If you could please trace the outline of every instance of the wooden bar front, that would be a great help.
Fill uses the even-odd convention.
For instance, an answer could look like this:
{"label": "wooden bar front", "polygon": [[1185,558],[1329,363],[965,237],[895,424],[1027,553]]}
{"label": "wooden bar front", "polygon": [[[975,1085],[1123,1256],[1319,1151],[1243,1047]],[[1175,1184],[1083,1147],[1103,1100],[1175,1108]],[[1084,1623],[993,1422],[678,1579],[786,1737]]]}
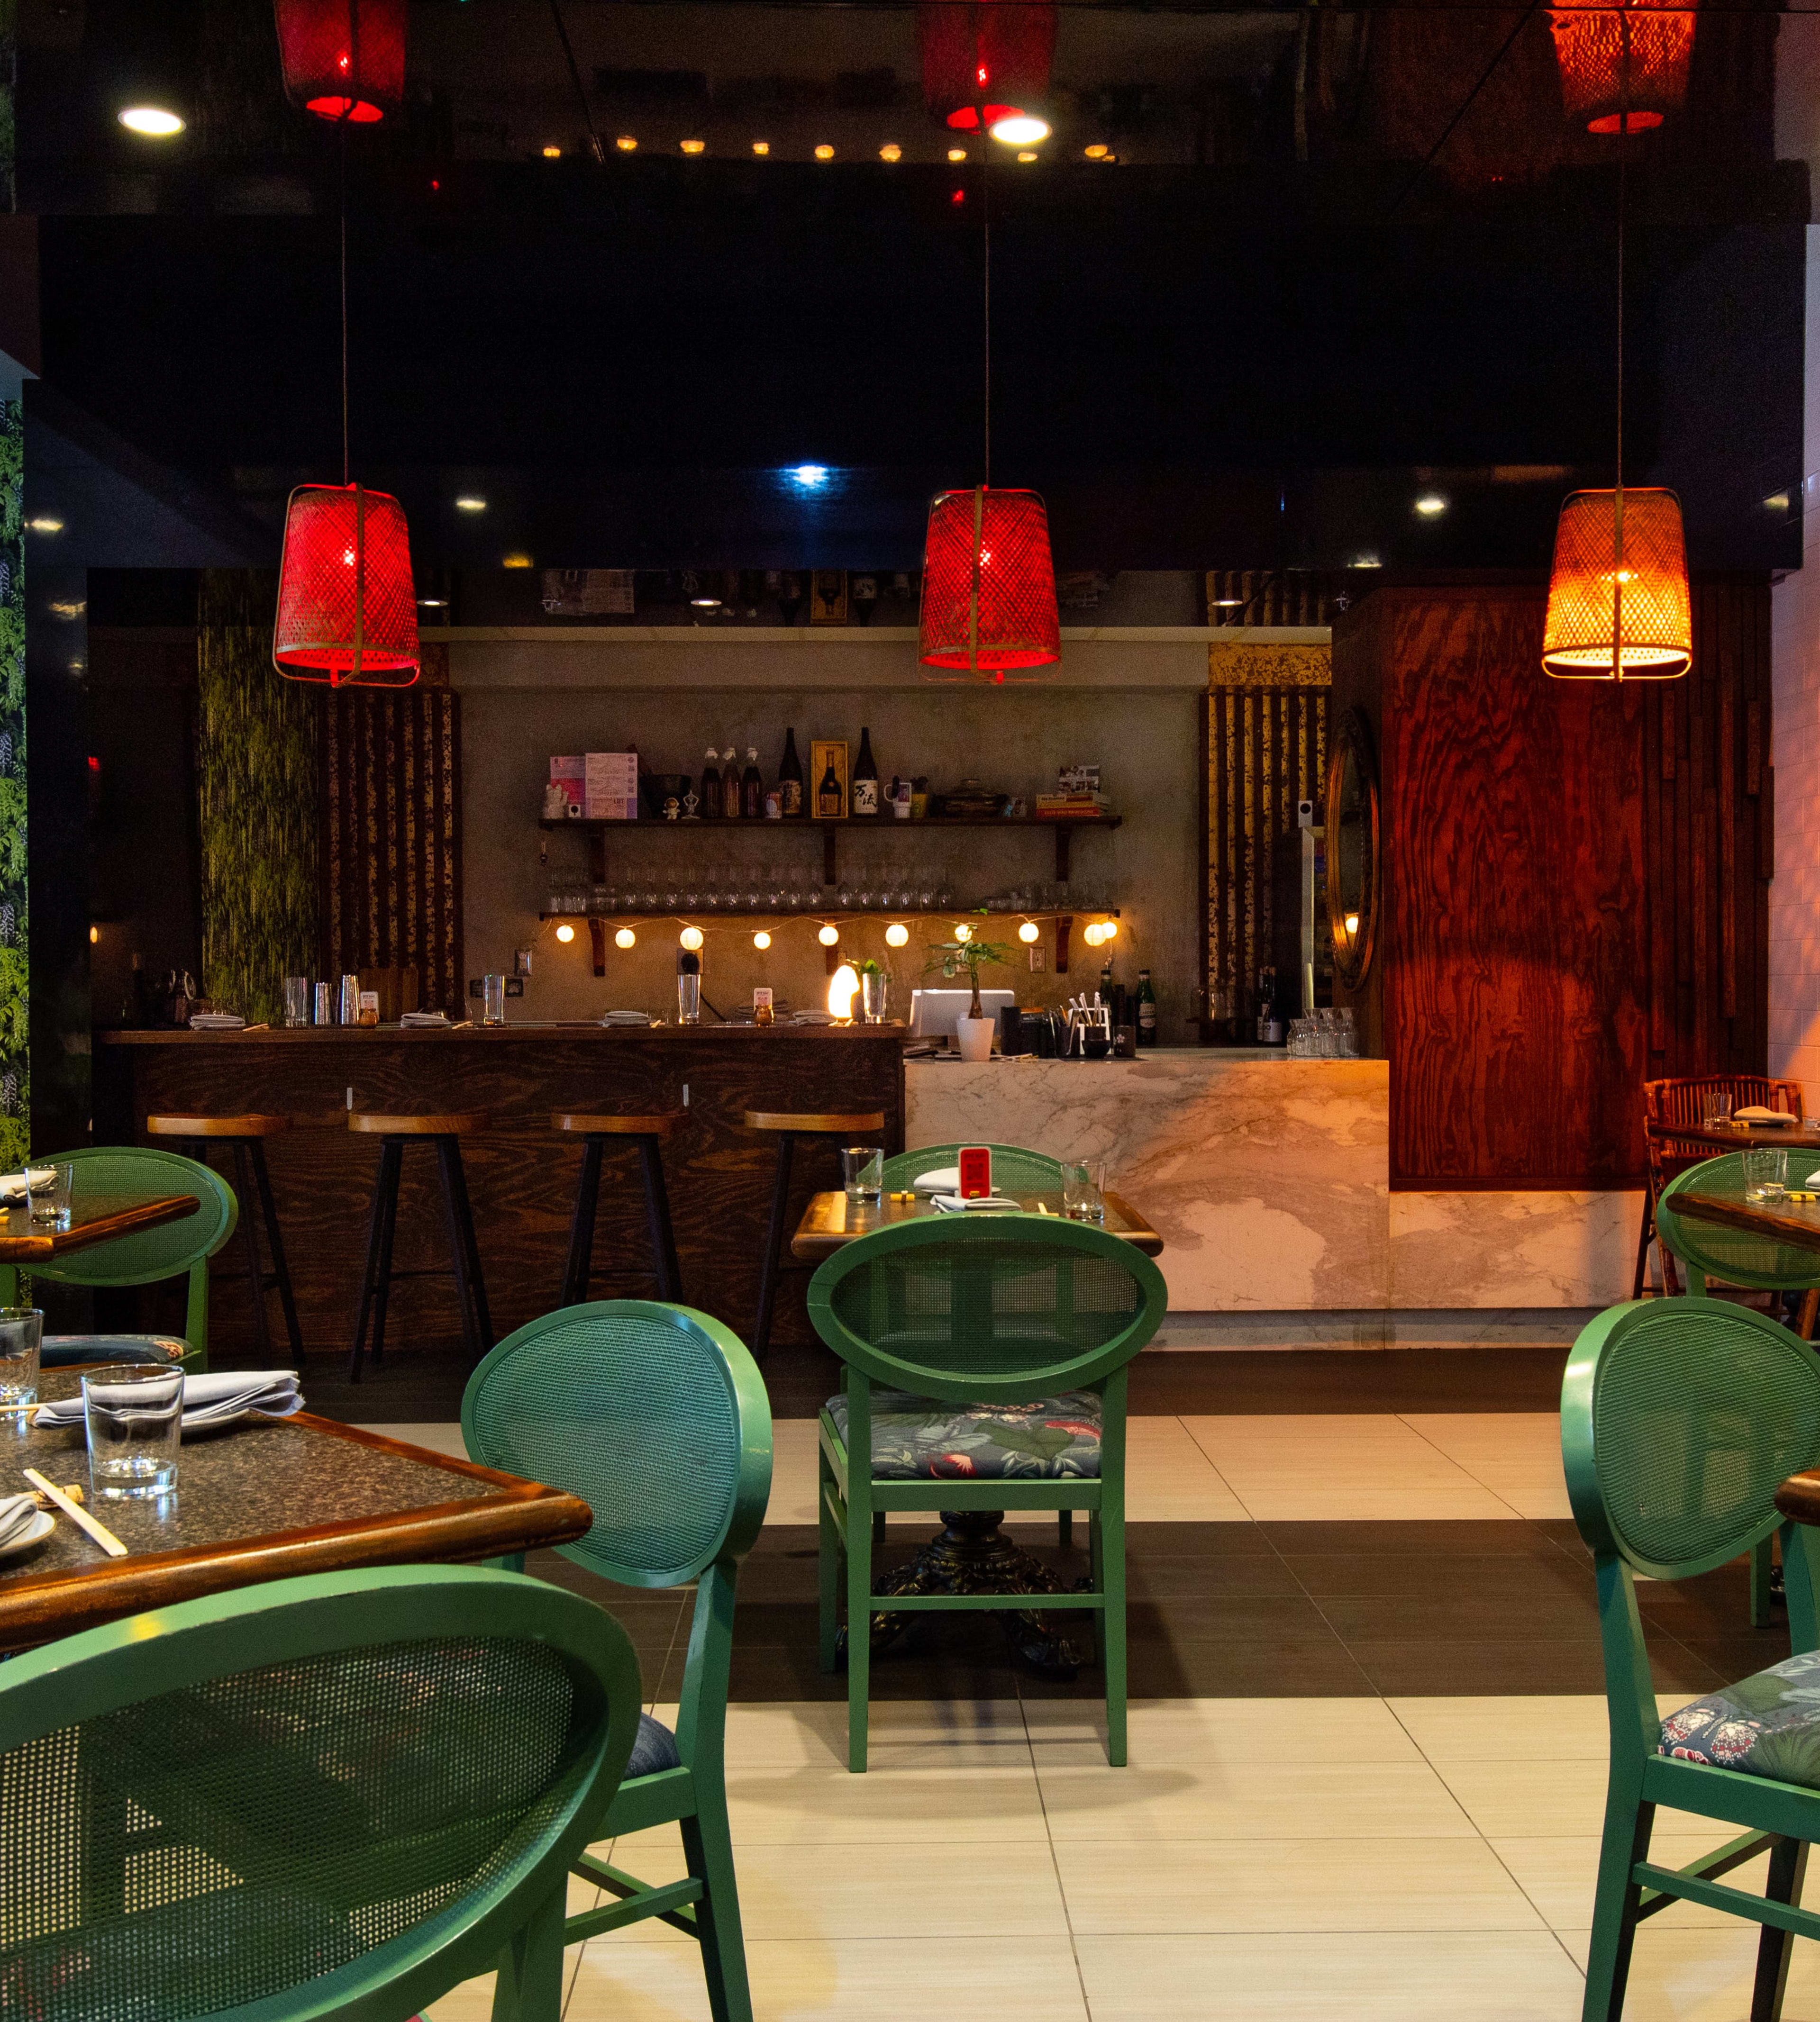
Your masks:
{"label": "wooden bar front", "polygon": [[[348,1106],[389,1112],[481,1111],[488,1122],[462,1145],[496,1338],[557,1305],[582,1155],[579,1139],[550,1129],[552,1111],[688,1111],[662,1150],[686,1301],[750,1334],[776,1157],[776,1139],[743,1128],[744,1111],[883,1111],[886,1152],[903,1148],[904,1089],[901,1028],[711,1027],[635,1028],[522,1024],[439,1031],[329,1027],[225,1035],[150,1031],[102,1035],[97,1070],[97,1141],[143,1144],[147,1115],[281,1111],[294,1125],[266,1146],[308,1352],[345,1353],[358,1291],[379,1141],[347,1130]],[[635,1147],[608,1148],[594,1245],[594,1296],[655,1297]],[[460,1360],[459,1330],[452,1280],[405,1276],[394,1285],[388,1327],[388,1371],[423,1350]],[[395,1261],[398,1272],[447,1266],[448,1239],[431,1153],[407,1149]],[[212,1345],[223,1363],[243,1362],[253,1348],[243,1255],[238,1235],[214,1261]],[[796,1148],[791,1225],[816,1192],[839,1182],[835,1149],[805,1141]],[[809,1339],[801,1272],[784,1278],[774,1338]]]}

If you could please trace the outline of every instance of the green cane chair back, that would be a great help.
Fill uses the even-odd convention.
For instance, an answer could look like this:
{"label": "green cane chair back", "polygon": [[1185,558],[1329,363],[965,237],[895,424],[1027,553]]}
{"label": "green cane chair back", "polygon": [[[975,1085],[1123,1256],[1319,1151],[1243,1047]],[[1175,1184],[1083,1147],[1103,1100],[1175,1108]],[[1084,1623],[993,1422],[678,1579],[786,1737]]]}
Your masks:
{"label": "green cane chair back", "polygon": [[[1820,1254],[1676,1212],[1676,1198],[1685,1192],[1745,1201],[1743,1154],[1728,1153],[1708,1159],[1677,1176],[1665,1188],[1656,1207],[1657,1235],[1689,1270],[1690,1290],[1703,1293],[1707,1279],[1752,1290],[1804,1290],[1820,1285]],[[1789,1147],[1790,1186],[1804,1185],[1810,1173],[1820,1170],[1820,1146],[1798,1137]]]}
{"label": "green cane chair back", "polygon": [[557,2022],[566,1869],[619,1779],[639,1721],[639,1669],[626,1633],[598,1608],[543,1583],[473,1568],[399,1568],[284,1579],[176,1605],[50,1643],[0,1666],[0,1787],[8,1793],[0,1865],[0,2008],[38,2022],[214,2018],[214,2022],[397,2022],[498,1963],[518,2022]]}
{"label": "green cane chair back", "polygon": [[809,1288],[809,1315],[821,1338],[842,1360],[879,1383],[944,1401],[1013,1402],[1095,1382],[1132,1358],[1155,1333],[1168,1307],[1162,1272],[1131,1244],[1099,1228],[1053,1217],[996,1211],[973,1217],[938,1217],[891,1225],[846,1244],[818,1268]]}
{"label": "green cane chair back", "polygon": [[[1060,1161],[1022,1147],[994,1144],[986,1147],[992,1153],[994,1185],[998,1192],[1022,1194],[1059,1191],[1062,1184]],[[956,1166],[962,1146],[958,1143],[930,1146],[898,1154],[884,1162],[883,1184],[887,1191],[907,1189],[926,1173]]]}

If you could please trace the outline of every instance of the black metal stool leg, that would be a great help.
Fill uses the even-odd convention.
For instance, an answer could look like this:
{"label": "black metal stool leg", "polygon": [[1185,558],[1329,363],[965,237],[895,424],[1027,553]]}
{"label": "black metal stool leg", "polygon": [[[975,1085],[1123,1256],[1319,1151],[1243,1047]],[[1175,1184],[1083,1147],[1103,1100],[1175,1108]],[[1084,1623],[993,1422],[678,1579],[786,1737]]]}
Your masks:
{"label": "black metal stool leg", "polygon": [[256,1348],[263,1362],[270,1360],[271,1345],[265,1300],[265,1271],[258,1249],[254,1209],[254,1186],[247,1141],[237,1138],[232,1141],[236,1186],[239,1202],[239,1230],[246,1255],[248,1284],[252,1301],[253,1329]]}
{"label": "black metal stool leg", "polygon": [[665,1301],[680,1302],[682,1298],[682,1282],[660,1155],[660,1141],[656,1136],[640,1136],[638,1141],[646,1208],[659,1295]]}
{"label": "black metal stool leg", "polygon": [[451,1253],[462,1310],[464,1334],[472,1361],[477,1363],[492,1346],[492,1327],[459,1142],[452,1137],[438,1137],[437,1143],[449,1224]]}
{"label": "black metal stool leg", "polygon": [[375,1297],[371,1356],[375,1368],[382,1367],[393,1257],[404,1144],[399,1138],[382,1139],[382,1182],[384,1195],[383,1218],[380,1234],[380,1255]]}
{"label": "black metal stool leg", "polygon": [[602,1141],[597,1134],[584,1137],[583,1159],[572,1217],[571,1235],[559,1303],[565,1306],[586,1301],[588,1294],[602,1155]]}
{"label": "black metal stool leg", "polygon": [[304,1352],[300,1327],[262,1142],[254,1138],[248,1148],[265,1226],[268,1245],[292,1356],[301,1362]]}
{"label": "black metal stool leg", "polygon": [[365,1352],[369,1314],[374,1300],[378,1278],[388,1159],[388,1145],[382,1139],[378,1168],[369,1210],[367,1254],[349,1356],[349,1378],[350,1383],[360,1381]]}
{"label": "black metal stool leg", "polygon": [[755,1359],[762,1363],[767,1352],[787,1225],[795,1135],[788,1132],[780,1134],[773,1195],[762,1272],[758,1305],[751,1349]]}

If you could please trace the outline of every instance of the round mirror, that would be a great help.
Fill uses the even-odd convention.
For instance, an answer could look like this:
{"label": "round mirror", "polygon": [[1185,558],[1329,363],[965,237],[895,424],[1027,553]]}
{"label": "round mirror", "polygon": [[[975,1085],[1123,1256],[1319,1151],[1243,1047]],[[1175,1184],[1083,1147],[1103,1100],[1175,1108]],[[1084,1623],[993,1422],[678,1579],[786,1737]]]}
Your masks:
{"label": "round mirror", "polygon": [[1378,783],[1369,725],[1357,709],[1347,710],[1334,731],[1327,778],[1325,840],[1327,896],[1336,978],[1349,991],[1359,988],[1369,968],[1375,943],[1380,894],[1380,805]]}

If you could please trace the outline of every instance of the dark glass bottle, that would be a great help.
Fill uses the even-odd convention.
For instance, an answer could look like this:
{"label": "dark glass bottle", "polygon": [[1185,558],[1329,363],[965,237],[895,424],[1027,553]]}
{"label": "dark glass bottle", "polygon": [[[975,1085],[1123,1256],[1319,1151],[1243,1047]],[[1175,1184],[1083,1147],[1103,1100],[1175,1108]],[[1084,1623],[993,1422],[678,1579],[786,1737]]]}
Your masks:
{"label": "dark glass bottle", "polygon": [[840,783],[831,757],[817,790],[817,816],[824,819],[839,819],[842,812],[842,797]]}
{"label": "dark glass bottle", "polygon": [[879,779],[869,741],[869,729],[862,727],[861,742],[851,782],[851,812],[853,816],[876,818],[879,812]]}
{"label": "dark glass bottle", "polygon": [[1138,972],[1139,980],[1135,994],[1136,1042],[1141,1047],[1153,1046],[1157,1040],[1157,1003],[1149,968],[1142,968]]}
{"label": "dark glass bottle", "polygon": [[785,819],[800,818],[806,813],[803,785],[802,769],[795,743],[793,728],[787,728],[785,744],[777,775],[780,812]]}
{"label": "dark glass bottle", "polygon": [[702,819],[719,819],[722,812],[721,780],[716,748],[711,746],[707,749],[700,787],[700,813]]}
{"label": "dark glass bottle", "polygon": [[747,751],[747,761],[740,781],[742,818],[755,820],[762,819],[764,812],[764,796],[762,777],[757,764],[758,753],[755,746],[748,746]]}
{"label": "dark glass bottle", "polygon": [[730,739],[725,753],[722,776],[722,808],[724,817],[738,819],[741,812],[741,794],[740,776],[737,766],[736,750]]}

